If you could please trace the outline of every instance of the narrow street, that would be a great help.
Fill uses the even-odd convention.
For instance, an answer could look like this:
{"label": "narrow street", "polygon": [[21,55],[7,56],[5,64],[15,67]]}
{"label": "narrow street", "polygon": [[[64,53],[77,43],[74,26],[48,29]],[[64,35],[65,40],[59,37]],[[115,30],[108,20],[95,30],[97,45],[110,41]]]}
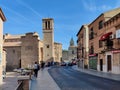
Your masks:
{"label": "narrow street", "polygon": [[62,90],[120,90],[120,81],[117,81],[103,78],[91,75],[81,72],[74,70],[70,67],[54,67],[50,69],[49,68],[49,72],[50,74],[61,89]]}

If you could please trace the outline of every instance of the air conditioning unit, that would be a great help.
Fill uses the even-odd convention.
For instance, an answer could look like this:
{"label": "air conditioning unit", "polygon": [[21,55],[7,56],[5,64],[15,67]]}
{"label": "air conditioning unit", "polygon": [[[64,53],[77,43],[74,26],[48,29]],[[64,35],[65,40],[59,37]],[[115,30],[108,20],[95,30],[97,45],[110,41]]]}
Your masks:
{"label": "air conditioning unit", "polygon": [[114,39],[115,38],[115,34],[111,34],[109,37],[110,39]]}

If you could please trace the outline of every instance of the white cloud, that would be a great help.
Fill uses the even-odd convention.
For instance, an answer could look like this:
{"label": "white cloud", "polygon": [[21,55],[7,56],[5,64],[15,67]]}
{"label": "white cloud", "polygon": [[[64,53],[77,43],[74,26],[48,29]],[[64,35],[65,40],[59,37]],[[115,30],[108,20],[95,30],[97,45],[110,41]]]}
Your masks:
{"label": "white cloud", "polygon": [[109,10],[115,7],[112,6],[105,5],[97,6],[95,1],[93,0],[85,0],[87,1],[83,0],[82,1],[83,5],[85,9],[92,12],[99,11],[104,11]]}

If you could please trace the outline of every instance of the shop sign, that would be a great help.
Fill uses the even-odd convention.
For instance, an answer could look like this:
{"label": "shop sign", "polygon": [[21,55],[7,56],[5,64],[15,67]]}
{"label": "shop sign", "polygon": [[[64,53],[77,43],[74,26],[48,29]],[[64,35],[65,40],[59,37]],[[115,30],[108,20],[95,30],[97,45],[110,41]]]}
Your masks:
{"label": "shop sign", "polygon": [[97,56],[97,54],[89,54],[90,57]]}
{"label": "shop sign", "polygon": [[120,53],[120,50],[115,50],[113,51],[111,52],[113,53]]}

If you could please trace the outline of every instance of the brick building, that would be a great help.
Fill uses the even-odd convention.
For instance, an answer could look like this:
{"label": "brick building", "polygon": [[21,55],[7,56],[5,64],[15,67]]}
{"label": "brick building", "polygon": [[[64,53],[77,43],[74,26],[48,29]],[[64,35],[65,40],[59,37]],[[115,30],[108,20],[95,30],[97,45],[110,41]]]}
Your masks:
{"label": "brick building", "polygon": [[[119,35],[120,23],[119,18],[120,8],[116,8],[116,9],[111,10],[101,14],[102,15],[100,15],[93,21],[88,25],[89,31],[88,35],[89,35],[89,64],[88,64],[90,69],[92,69],[105,72],[120,73],[119,60],[120,62],[119,53]],[[83,41],[82,45],[84,43]],[[83,54],[82,52],[81,56]],[[118,37],[115,36],[117,35]],[[79,37],[78,40],[80,39]],[[78,47],[79,49],[79,46]]]}
{"label": "brick building", "polygon": [[98,39],[100,39],[102,35],[106,33],[104,26],[104,23],[114,16],[120,12],[120,8],[116,8],[118,9],[111,10],[107,12],[103,13],[99,16],[91,23],[90,23],[88,27],[89,27],[89,68],[97,70],[99,70],[99,66],[100,67],[98,63],[100,62],[101,64],[101,72],[104,67],[104,63],[101,59],[99,62],[99,53],[100,53],[102,48],[101,47],[101,42],[102,44],[101,40]]}
{"label": "brick building", "polygon": [[120,36],[120,12],[114,16],[110,19],[104,23],[104,29],[105,33],[101,36],[99,40],[100,40],[101,43],[99,45],[102,49],[99,54],[98,63],[98,70],[102,71],[103,70],[105,72],[110,72],[118,74],[120,74],[120,38],[119,40]]}
{"label": "brick building", "polygon": [[79,59],[78,62],[79,65],[77,66],[84,68],[82,67],[88,68],[88,64],[89,56],[88,58],[89,50],[88,44],[89,42],[89,36],[88,32],[89,34],[88,25],[82,25],[79,31],[76,36],[77,36],[78,40],[77,41],[78,46],[77,51],[77,58]]}

